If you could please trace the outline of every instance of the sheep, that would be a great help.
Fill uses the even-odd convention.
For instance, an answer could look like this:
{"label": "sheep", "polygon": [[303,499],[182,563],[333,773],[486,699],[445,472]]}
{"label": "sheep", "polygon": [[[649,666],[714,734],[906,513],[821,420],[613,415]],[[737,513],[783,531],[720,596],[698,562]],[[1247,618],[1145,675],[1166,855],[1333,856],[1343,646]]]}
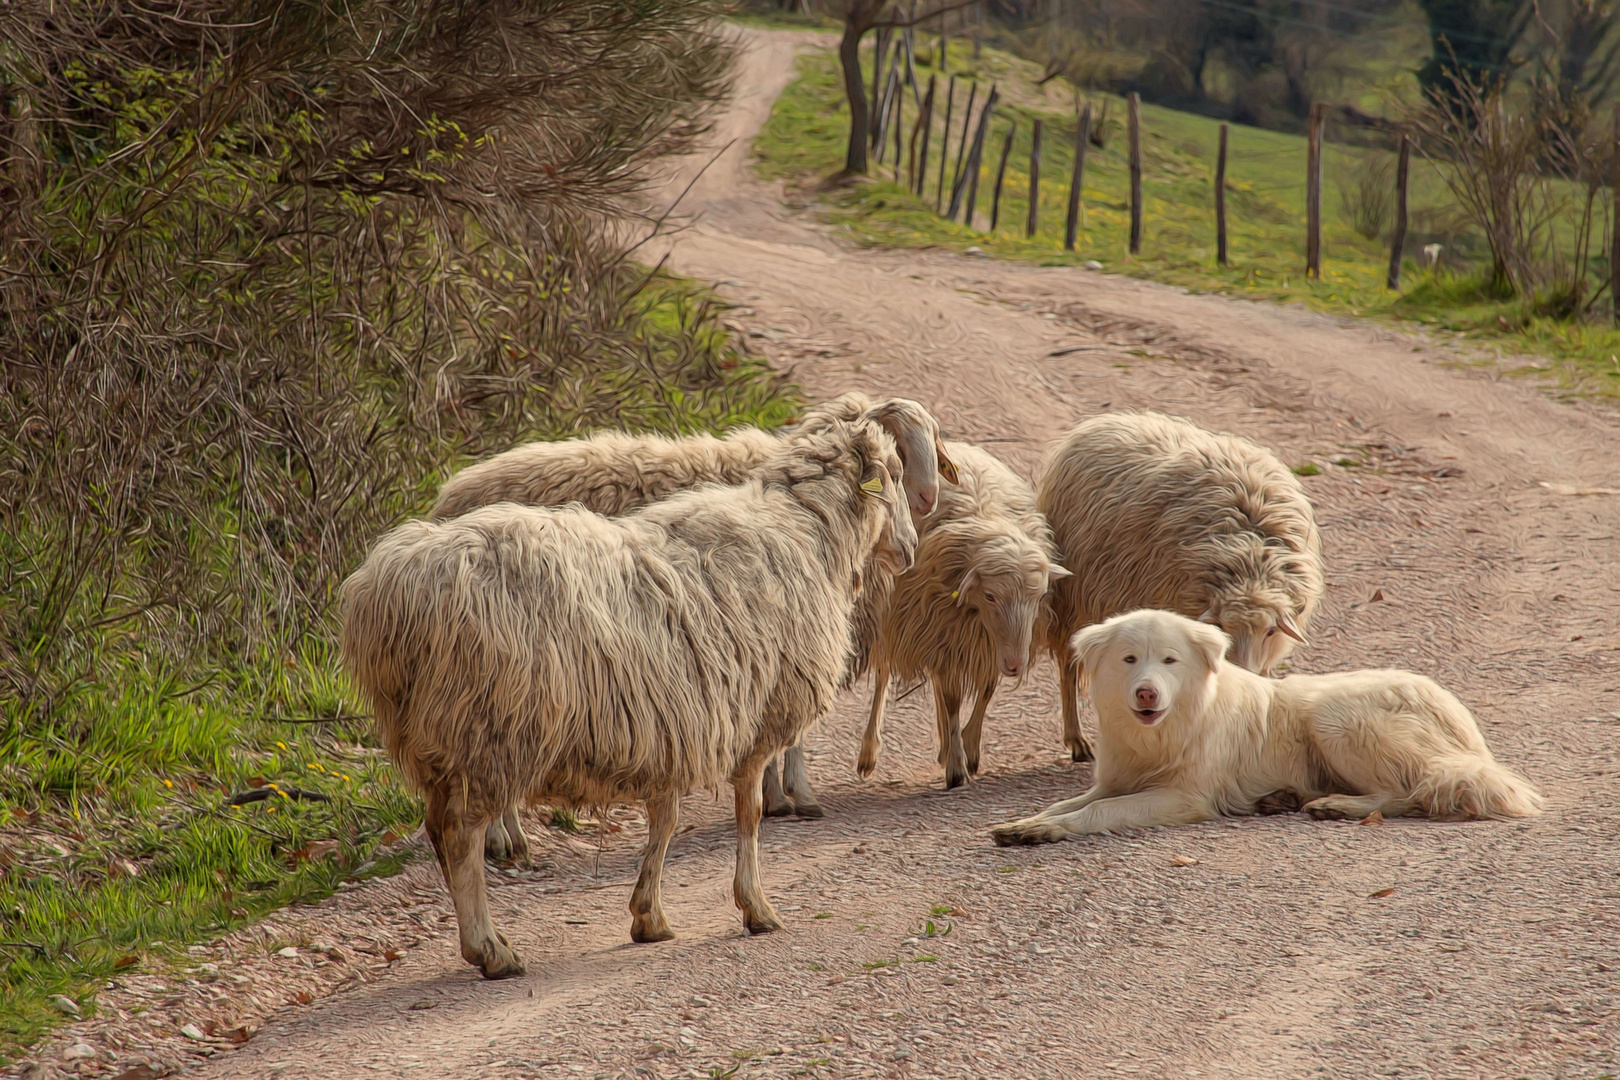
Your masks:
{"label": "sheep", "polygon": [[633,941],[658,941],[673,936],[660,905],[660,875],[682,791],[729,781],[734,787],[738,842],[734,897],[752,934],[781,928],[761,890],[756,860],[763,765],[825,711],[847,668],[853,603],[868,561],[901,573],[914,559],[916,534],[898,499],[901,466],[893,441],[875,422],[832,422],[816,434],[784,443],[742,485],[684,492],[614,520],[575,506],[553,509],[499,503],[446,522],[408,522],[383,538],[344,586],[341,652],[347,670],[369,700],[392,760],[426,798],[426,825],[455,905],[462,956],[491,979],[519,975],[524,965],[490,921],[484,882],[482,832],[521,798],[547,796],[575,803],[646,800],[650,839],[631,901]]}
{"label": "sheep", "polygon": [[[600,514],[617,517],[666,495],[712,482],[740,484],[751,471],[779,448],[781,437],[754,427],[739,427],[721,438],[706,434],[680,438],[607,431],[579,439],[525,444],[460,471],[443,485],[429,517],[444,521],[484,505],[506,501],[538,506],[560,506],[575,501]],[[811,434],[831,423],[871,416],[893,436],[905,467],[904,486],[914,516],[927,517],[937,500],[940,474],[954,483],[954,468],[943,448],[936,419],[919,403],[899,397],[877,402],[860,392],[850,392],[814,406],[784,435]]]}
{"label": "sheep", "polygon": [[[892,434],[904,467],[904,488],[915,521],[927,517],[938,499],[940,476],[955,484],[956,468],[944,450],[937,420],[919,403],[898,397],[878,402],[855,390],[808,408],[799,423],[779,436],[750,427],[736,429],[720,439],[708,434],[679,439],[605,431],[583,439],[532,443],[503,453],[456,473],[441,489],[431,516],[442,521],[494,502],[509,501],[555,507],[576,501],[598,513],[616,517],[664,496],[708,482],[738,483],[786,439],[815,433],[831,422],[870,417]],[[773,816],[795,812],[808,817],[822,817],[822,810],[809,786],[801,749],[794,747],[784,756],[785,793],[773,759],[764,778],[768,812]],[[851,679],[867,669],[866,651],[875,636],[876,614],[886,600],[891,579],[881,574],[870,574],[862,595]],[[515,809],[486,830],[488,858],[528,862],[528,844]]]}
{"label": "sheep", "polygon": [[1203,430],[1184,420],[1153,412],[1101,414],[1080,424],[1054,449],[1039,486],[1038,505],[1051,526],[1063,563],[1073,574],[1054,586],[1047,640],[1059,667],[1064,739],[1075,761],[1091,760],[1092,751],[1078,724],[1078,674],[1069,640],[1077,630],[1125,611],[1157,607],[1217,625],[1231,637],[1230,661],[1259,674],[1268,674],[1303,637],[1324,590],[1320,542],[1311,505],[1297,479],[1275,455],[1244,439]]}
{"label": "sheep", "polygon": [[[959,485],[942,495],[935,513],[922,524],[915,567],[897,579],[873,648],[874,688],[869,723],[864,734],[856,772],[863,778],[872,774],[880,750],[885,701],[892,675],[906,681],[927,676],[934,688],[940,763],[946,767],[946,788],[961,786],[979,769],[983,719],[1001,676],[1021,678],[1030,664],[1032,637],[1044,614],[1049,584],[1070,574],[1058,562],[1051,531],[1036,506],[1034,489],[994,456],[975,446],[949,441],[945,446],[959,470]],[[959,706],[970,691],[978,695],[966,729],[958,729]]]}

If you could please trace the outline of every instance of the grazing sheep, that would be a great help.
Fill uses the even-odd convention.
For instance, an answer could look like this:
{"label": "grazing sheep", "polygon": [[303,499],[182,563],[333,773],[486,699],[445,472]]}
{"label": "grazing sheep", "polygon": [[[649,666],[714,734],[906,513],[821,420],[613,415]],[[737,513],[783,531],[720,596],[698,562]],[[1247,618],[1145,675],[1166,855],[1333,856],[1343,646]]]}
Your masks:
{"label": "grazing sheep", "polygon": [[848,666],[850,615],[869,560],[897,573],[911,565],[917,537],[898,496],[901,467],[892,439],[875,422],[831,423],[813,435],[786,442],[743,485],[682,492],[624,518],[610,519],[576,506],[554,510],[499,503],[445,523],[412,522],[385,536],[344,587],[343,659],[369,700],[393,760],[426,797],[426,824],[455,904],[462,955],[491,979],[521,974],[524,966],[490,921],[485,892],[482,833],[521,798],[547,796],[573,802],[646,801],[650,841],[631,901],[633,941],[672,937],[660,905],[660,874],[682,791],[729,781],[735,789],[738,848],[734,895],[751,933],[781,926],[760,888],[757,864],[760,776],[766,762],[824,713]]}
{"label": "grazing sheep", "polygon": [[1424,816],[1447,819],[1514,818],[1539,814],[1545,800],[1526,780],[1496,762],[1468,709],[1432,679],[1401,670],[1371,670],[1269,680],[1223,660],[1230,641],[1220,629],[1170,612],[1143,610],[1114,617],[1074,634],[1073,648],[1100,721],[1095,787],[1021,821],[996,826],[991,832],[998,845],[1046,843],[1089,834],[1203,821],[1224,815],[1252,815],[1278,791],[1300,799],[1313,818]]}
{"label": "grazing sheep", "polygon": [[[943,492],[935,513],[920,525],[916,566],[897,580],[882,618],[873,651],[874,689],[870,719],[863,738],[857,771],[864,778],[874,770],[880,749],[886,695],[892,675],[907,681],[927,676],[934,688],[940,763],[946,767],[946,787],[958,787],[979,769],[983,718],[1001,677],[1021,678],[1031,661],[1032,634],[1043,615],[1050,583],[1070,573],[1059,565],[1051,532],[1036,506],[1033,488],[987,451],[967,444],[948,441],[946,448],[959,470],[958,486]],[[960,704],[970,692],[978,696],[966,729],[958,728]]]}
{"label": "grazing sheep", "polygon": [[1231,661],[1254,672],[1267,674],[1303,636],[1324,589],[1320,542],[1311,505],[1297,479],[1275,455],[1244,439],[1205,431],[1184,420],[1152,412],[1103,414],[1079,424],[1054,451],[1039,487],[1038,505],[1050,524],[1062,562],[1073,574],[1054,585],[1048,639],[1060,672],[1064,740],[1076,762],[1093,756],[1079,725],[1077,673],[1068,641],[1075,631],[1125,611],[1156,607],[1215,624],[1232,638]]}
{"label": "grazing sheep", "polygon": [[[718,438],[706,434],[681,439],[606,431],[586,438],[524,445],[462,470],[443,485],[431,516],[436,520],[450,519],[477,507],[503,501],[551,507],[577,502],[602,515],[618,516],[667,495],[709,482],[740,483],[758,464],[781,447],[781,439],[816,433],[832,422],[871,418],[893,436],[904,468],[904,486],[915,521],[928,516],[938,499],[940,475],[954,484],[956,469],[944,450],[937,420],[918,402],[900,398],[876,401],[856,390],[811,406],[796,425],[777,435],[748,426]],[[819,818],[823,812],[809,785],[801,749],[794,747],[785,756],[786,793],[773,759],[764,778],[768,813],[774,816],[790,813]],[[869,573],[858,610],[852,680],[865,670],[870,642],[875,638],[876,614],[886,602],[891,577]],[[527,862],[530,851],[515,809],[487,829],[487,857]]]}

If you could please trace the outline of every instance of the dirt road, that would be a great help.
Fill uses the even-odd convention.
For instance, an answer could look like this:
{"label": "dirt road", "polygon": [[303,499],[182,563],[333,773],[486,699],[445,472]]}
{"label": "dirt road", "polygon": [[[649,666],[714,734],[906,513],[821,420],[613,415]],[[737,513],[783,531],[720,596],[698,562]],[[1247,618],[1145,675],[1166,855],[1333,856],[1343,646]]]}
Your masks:
{"label": "dirt road", "polygon": [[[1595,1077],[1620,1070],[1620,575],[1620,497],[1565,492],[1620,485],[1618,418],[1458,364],[1443,346],[1296,310],[1186,294],[1102,273],[1011,265],[942,253],[860,251],[842,243],[748,175],[744,144],[790,75],[797,38],[753,33],[734,107],[716,141],[740,138],[686,197],[698,220],[668,242],[675,268],[722,284],[754,342],[820,395],[855,387],[916,397],[935,408],[952,437],[981,442],[1031,476],[1051,439],[1096,410],[1153,407],[1255,439],[1321,471],[1305,481],[1318,508],[1329,569],[1328,597],[1296,670],[1405,666],[1440,678],[1473,706],[1498,757],[1527,773],[1551,798],[1546,817],[1526,824],[1322,823],[1296,816],[1227,822],[1019,851],[992,848],[986,827],[1086,787],[1090,769],[1064,761],[1050,664],[999,697],[986,728],[986,771],[966,789],[942,793],[926,692],[892,709],[885,755],[871,782],[852,777],[866,694],[846,696],[808,744],[828,819],[765,824],[764,880],[789,929],[750,940],[730,902],[729,792],[688,797],[667,872],[666,902],[676,941],[631,946],[626,907],[643,823],[629,810],[578,840],[537,828],[548,865],[529,873],[492,873],[494,917],[530,965],[525,979],[485,984],[457,956],[446,894],[432,865],[359,888],[206,952],[195,984],[125,986],[104,997],[114,1010],[149,1003],[149,1013],[83,1025],[43,1050],[47,1058],[100,1031],[122,1061],[173,1054],[181,1023],[227,1027],[264,1024],[247,1045],[192,1067],[200,1076],[717,1076],[1113,1077]],[[317,1001],[264,1013],[307,984]]]}

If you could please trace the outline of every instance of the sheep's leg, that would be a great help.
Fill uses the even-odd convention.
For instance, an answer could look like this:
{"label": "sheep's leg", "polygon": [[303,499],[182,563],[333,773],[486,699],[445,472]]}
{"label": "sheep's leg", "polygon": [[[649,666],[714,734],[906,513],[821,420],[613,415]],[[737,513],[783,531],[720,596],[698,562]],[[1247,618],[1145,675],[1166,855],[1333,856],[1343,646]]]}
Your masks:
{"label": "sheep's leg", "polygon": [[678,823],[679,796],[673,792],[648,799],[646,805],[649,833],[639,877],[629,904],[633,917],[631,935],[633,942],[646,943],[668,940],[675,936],[668,924],[661,905],[661,875],[669,843]]}
{"label": "sheep's leg", "polygon": [[1060,693],[1064,742],[1071,753],[1072,760],[1079,763],[1095,759],[1093,750],[1081,729],[1079,719],[1079,702],[1078,673],[1075,667],[1075,657],[1066,639],[1059,649],[1056,658],[1060,674]]}
{"label": "sheep's leg", "polygon": [[961,693],[953,687],[948,690],[941,688],[940,680],[936,678],[934,682],[937,716],[946,773],[946,788],[951,789],[967,784],[969,777],[959,721]]}
{"label": "sheep's leg", "polygon": [[764,768],[762,775],[763,807],[764,816],[773,817],[791,816],[794,812],[794,807],[783,788],[774,754]]}
{"label": "sheep's leg", "polygon": [[868,725],[864,733],[857,768],[858,776],[868,778],[875,769],[882,743],[882,731],[890,673],[889,667],[880,662],[874,671],[874,689]]}
{"label": "sheep's leg", "polygon": [[781,929],[782,925],[763,894],[759,877],[758,854],[758,835],[761,812],[760,780],[766,757],[760,755],[750,757],[739,766],[731,780],[734,789],[737,838],[736,871],[734,881],[734,900],[743,913],[746,927],[752,935]]}
{"label": "sheep's leg", "polygon": [[975,776],[980,770],[980,754],[983,722],[991,699],[997,688],[1000,679],[996,679],[980,690],[970,719],[962,732],[962,740],[965,752],[968,771]]}
{"label": "sheep's leg", "polygon": [[525,866],[530,865],[530,851],[517,809],[513,807],[487,825],[485,843],[485,859],[491,862],[504,862],[510,860]]}
{"label": "sheep's leg", "polygon": [[801,742],[787,748],[782,757],[782,774],[783,786],[797,816],[805,818],[823,818],[825,813],[810,784],[805,753]]}
{"label": "sheep's leg", "polygon": [[494,927],[489,914],[484,869],[482,829],[469,823],[464,814],[454,807],[463,803],[462,794],[435,787],[427,793],[426,828],[433,843],[456,911],[462,956],[470,963],[480,967],[486,978],[497,979],[523,975],[525,969],[520,959]]}

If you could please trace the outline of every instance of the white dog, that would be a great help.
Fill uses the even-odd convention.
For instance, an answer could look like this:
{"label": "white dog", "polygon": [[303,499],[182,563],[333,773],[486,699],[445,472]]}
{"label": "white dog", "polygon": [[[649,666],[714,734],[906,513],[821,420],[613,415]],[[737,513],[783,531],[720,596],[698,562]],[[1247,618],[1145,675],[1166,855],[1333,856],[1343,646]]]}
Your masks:
{"label": "white dog", "polygon": [[1276,792],[1296,792],[1310,814],[1324,818],[1409,815],[1456,819],[1522,817],[1539,813],[1544,800],[1527,781],[1495,762],[1468,710],[1455,696],[1428,678],[1395,669],[1269,680],[1224,661],[1229,639],[1218,628],[1171,613],[1144,609],[1081,630],[1071,638],[1085,692],[1092,696],[1099,718],[1095,787],[1032,817],[991,830],[1000,846],[1052,842],[1084,834],[1193,822],[1253,813],[1262,799]]}

